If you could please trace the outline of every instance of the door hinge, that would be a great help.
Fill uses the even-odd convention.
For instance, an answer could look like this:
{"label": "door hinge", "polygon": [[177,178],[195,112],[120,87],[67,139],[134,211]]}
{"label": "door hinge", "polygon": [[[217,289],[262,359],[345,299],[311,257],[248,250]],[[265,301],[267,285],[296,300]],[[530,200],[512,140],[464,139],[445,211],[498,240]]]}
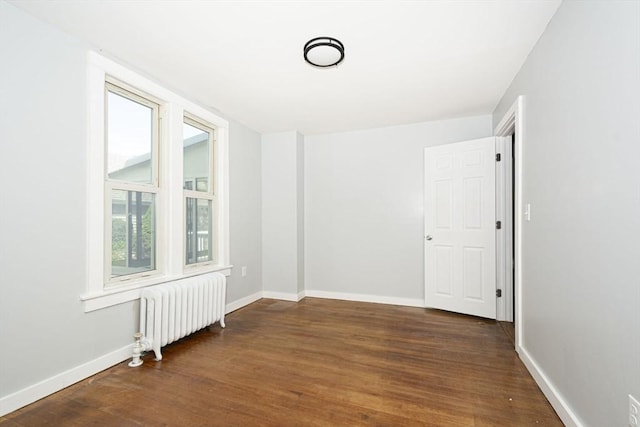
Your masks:
{"label": "door hinge", "polygon": [[501,296],[502,298],[502,291],[501,289],[497,289],[496,292],[496,297],[500,298]]}
{"label": "door hinge", "polygon": [[499,162],[501,161],[501,155],[502,154],[498,153],[496,155],[496,161]]}
{"label": "door hinge", "polygon": [[501,221],[496,221],[496,229],[500,230],[502,228],[502,224]]}

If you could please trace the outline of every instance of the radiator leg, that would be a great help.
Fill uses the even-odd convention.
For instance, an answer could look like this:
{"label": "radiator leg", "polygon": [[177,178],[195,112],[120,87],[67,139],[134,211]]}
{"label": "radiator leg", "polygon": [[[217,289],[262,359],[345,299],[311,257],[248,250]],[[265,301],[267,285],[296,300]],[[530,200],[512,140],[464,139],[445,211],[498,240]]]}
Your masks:
{"label": "radiator leg", "polygon": [[162,356],[161,352],[160,347],[159,345],[155,346],[155,344],[153,350],[154,352],[156,361],[160,361],[162,360]]}

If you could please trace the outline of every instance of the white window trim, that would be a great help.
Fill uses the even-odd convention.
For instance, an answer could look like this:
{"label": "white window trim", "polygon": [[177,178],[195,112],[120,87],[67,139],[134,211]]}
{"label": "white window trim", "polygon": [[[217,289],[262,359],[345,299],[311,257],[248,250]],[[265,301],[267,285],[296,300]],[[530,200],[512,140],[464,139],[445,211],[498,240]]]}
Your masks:
{"label": "white window trim", "polygon": [[[87,188],[87,249],[86,292],[79,297],[84,303],[85,313],[140,298],[141,288],[207,272],[220,271],[229,276],[231,267],[229,255],[228,122],[202,107],[172,92],[144,77],[91,50],[87,59]],[[159,154],[159,183],[163,196],[157,202],[158,217],[163,216],[162,221],[158,219],[157,230],[158,240],[155,244],[164,251],[158,254],[157,265],[161,268],[155,276],[105,287],[105,182],[104,99],[107,76],[147,94],[159,102],[163,118],[160,124],[160,139],[164,141]],[[215,157],[214,180],[217,184],[218,215],[215,226],[218,231],[217,246],[218,261],[216,265],[184,270],[183,201],[182,181],[183,177],[182,154],[183,147],[182,130],[185,111],[210,123],[216,128],[217,152]]]}

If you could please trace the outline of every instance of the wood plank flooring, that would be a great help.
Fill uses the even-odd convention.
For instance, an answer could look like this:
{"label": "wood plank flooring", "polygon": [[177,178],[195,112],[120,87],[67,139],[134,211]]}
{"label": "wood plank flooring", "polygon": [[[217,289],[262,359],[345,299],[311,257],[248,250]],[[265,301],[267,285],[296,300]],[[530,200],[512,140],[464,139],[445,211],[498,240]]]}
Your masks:
{"label": "wood plank flooring", "polygon": [[512,348],[515,348],[515,327],[514,323],[510,322],[498,322],[498,323],[502,328],[504,332],[507,336],[512,346]]}
{"label": "wood plank flooring", "polygon": [[509,339],[498,322],[432,310],[375,304],[307,298],[298,303],[263,299],[227,316],[225,330],[216,325],[163,348],[163,361],[155,363],[152,352],[144,357],[145,362],[140,368],[129,368],[125,362],[0,419],[2,427],[25,426],[349,426],[357,425],[406,426],[562,426],[561,422],[518,358]]}

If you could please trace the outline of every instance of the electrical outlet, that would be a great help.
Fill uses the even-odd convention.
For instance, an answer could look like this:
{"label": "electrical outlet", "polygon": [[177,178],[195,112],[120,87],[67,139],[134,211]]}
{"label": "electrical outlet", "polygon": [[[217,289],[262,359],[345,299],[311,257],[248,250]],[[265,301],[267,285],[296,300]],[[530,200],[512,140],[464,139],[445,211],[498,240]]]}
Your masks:
{"label": "electrical outlet", "polygon": [[247,267],[245,266],[244,265],[241,269],[241,273],[242,277],[245,277],[247,274]]}
{"label": "electrical outlet", "polygon": [[636,427],[640,426],[640,403],[631,395],[628,396],[629,400],[628,408],[629,418],[629,427]]}

